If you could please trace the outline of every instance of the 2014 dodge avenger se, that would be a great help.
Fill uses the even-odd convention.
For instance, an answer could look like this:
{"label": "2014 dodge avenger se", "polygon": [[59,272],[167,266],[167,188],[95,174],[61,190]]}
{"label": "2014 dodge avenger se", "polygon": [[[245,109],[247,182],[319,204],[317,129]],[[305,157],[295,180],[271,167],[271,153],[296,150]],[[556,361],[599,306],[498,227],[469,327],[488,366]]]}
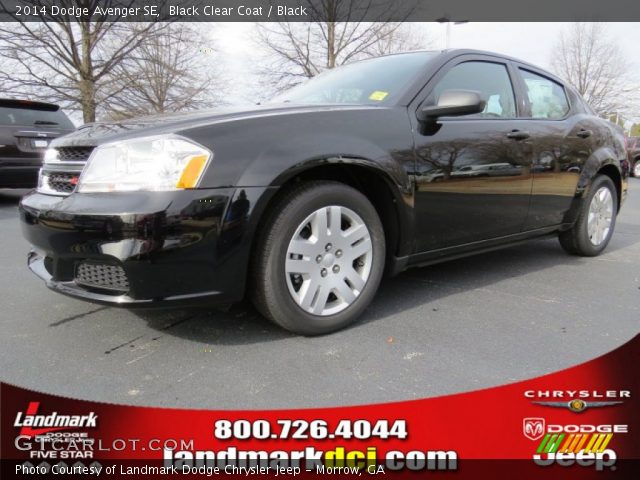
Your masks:
{"label": "2014 dodge avenger se", "polygon": [[504,246],[530,238],[555,234],[568,252],[591,257],[602,252],[610,240],[627,186],[628,169],[622,130],[595,115],[575,91],[553,75],[518,60],[479,51],[455,50],[440,52],[413,52],[366,60],[329,71],[283,94],[268,105],[242,111],[203,112],[88,125],[54,141],[47,153],[37,190],[23,198],[20,207],[23,233],[33,246],[28,266],[55,291],[85,299],[120,306],[168,305],[201,301],[230,303],[241,300],[248,291],[260,313],[288,330],[309,335],[331,332],[353,322],[373,299],[385,269],[390,273]]}

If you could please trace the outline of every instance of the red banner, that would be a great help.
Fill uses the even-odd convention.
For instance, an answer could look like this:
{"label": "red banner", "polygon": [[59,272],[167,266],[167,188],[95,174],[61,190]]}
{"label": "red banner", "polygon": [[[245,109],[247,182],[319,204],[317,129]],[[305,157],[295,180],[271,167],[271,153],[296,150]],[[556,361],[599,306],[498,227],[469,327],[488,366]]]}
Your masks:
{"label": "red banner", "polygon": [[[339,408],[256,411],[212,411],[137,407],[90,402],[44,394],[5,384],[1,386],[2,479],[36,474],[147,477],[190,475],[196,476],[233,475],[311,476],[420,475],[465,478],[617,478],[640,478],[640,449],[638,388],[640,384],[640,336],[615,351],[579,366],[526,381],[468,393],[404,402]],[[223,385],[202,385],[213,393]]]}

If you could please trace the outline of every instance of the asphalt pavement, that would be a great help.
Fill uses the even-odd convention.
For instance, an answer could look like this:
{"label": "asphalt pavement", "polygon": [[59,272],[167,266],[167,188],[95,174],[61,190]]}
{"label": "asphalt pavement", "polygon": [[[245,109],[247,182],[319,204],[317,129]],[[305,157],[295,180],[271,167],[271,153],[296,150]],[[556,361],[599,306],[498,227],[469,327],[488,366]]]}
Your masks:
{"label": "asphalt pavement", "polygon": [[27,244],[21,237],[17,212],[18,199],[25,191],[0,190],[0,380],[27,388],[77,398],[127,404],[194,408],[245,409],[327,406],[371,403],[429,397],[499,385],[529,378],[575,365],[610,351],[640,333],[640,179],[630,179],[630,196],[620,215],[616,232],[605,254],[594,259],[567,256],[555,239],[538,240],[503,250],[411,271],[384,282],[375,300],[360,322],[345,331],[322,337],[306,338],[290,335],[262,319],[248,304],[236,304],[227,313],[214,310],[130,311],[88,304],[51,292],[26,267]]}

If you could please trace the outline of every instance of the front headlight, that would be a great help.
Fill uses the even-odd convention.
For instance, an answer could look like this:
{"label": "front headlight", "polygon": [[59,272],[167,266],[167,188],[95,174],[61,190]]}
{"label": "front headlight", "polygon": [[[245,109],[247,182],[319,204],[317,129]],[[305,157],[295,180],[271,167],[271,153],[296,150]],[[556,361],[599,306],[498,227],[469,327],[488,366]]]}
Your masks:
{"label": "front headlight", "polygon": [[77,191],[82,193],[97,192],[138,191],[142,190],[153,191],[162,191],[195,188],[213,155],[210,151],[179,136],[156,136],[129,140],[107,144],[97,147],[92,154],[79,179]]}
{"label": "front headlight", "polygon": [[53,148],[48,148],[45,152],[44,159],[44,163],[53,163],[58,162],[59,158],[59,157],[57,149]]}

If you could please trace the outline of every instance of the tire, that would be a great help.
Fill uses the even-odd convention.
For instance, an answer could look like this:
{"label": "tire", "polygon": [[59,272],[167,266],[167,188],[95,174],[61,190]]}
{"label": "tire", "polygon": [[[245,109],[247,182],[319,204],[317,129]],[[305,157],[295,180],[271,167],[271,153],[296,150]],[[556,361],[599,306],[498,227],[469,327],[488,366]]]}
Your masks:
{"label": "tire", "polygon": [[[569,230],[560,233],[559,238],[562,247],[569,253],[582,256],[596,256],[603,252],[607,246],[615,229],[618,201],[616,188],[613,182],[608,176],[598,175],[594,179],[584,200],[578,217],[573,227]],[[592,225],[597,226],[600,221],[601,229],[595,228],[590,231],[589,224],[590,211],[592,215]],[[610,221],[605,220],[609,217]],[[608,229],[605,228],[608,223]]]}
{"label": "tire", "polygon": [[639,158],[635,160],[632,167],[632,173],[634,177],[639,178],[640,178],[640,158]]}
{"label": "tire", "polygon": [[[313,181],[300,184],[283,195],[268,214],[258,239],[252,260],[252,301],[261,314],[286,330],[303,335],[320,335],[338,330],[354,322],[371,302],[378,288],[383,273],[385,261],[385,239],[382,225],[374,207],[362,193],[340,182]],[[350,232],[350,239],[343,238],[344,232]],[[340,226],[336,225],[334,218],[340,218]]]}

